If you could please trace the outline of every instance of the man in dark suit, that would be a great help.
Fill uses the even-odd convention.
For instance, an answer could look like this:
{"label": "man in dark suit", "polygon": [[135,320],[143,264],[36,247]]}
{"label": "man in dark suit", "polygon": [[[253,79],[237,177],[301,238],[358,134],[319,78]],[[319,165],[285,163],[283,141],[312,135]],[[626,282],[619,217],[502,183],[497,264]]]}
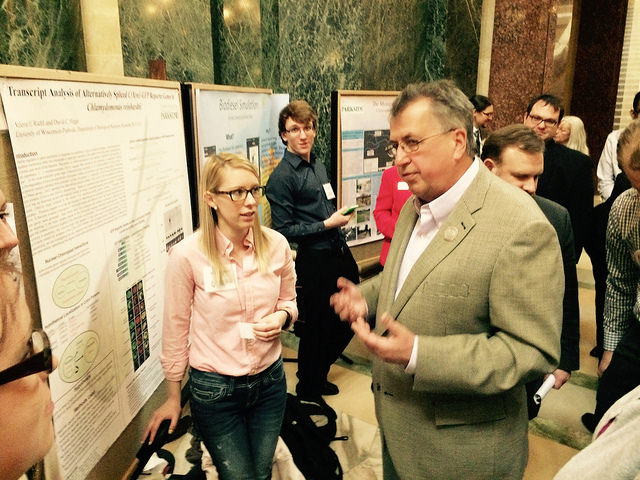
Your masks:
{"label": "man in dark suit", "polygon": [[481,95],[474,95],[468,98],[473,106],[473,137],[476,149],[475,153],[480,156],[482,149],[482,145],[487,134],[487,130],[493,119],[494,115],[494,109],[492,101],[488,97]]}
{"label": "man in dark suit", "polygon": [[579,259],[583,248],[590,237],[591,217],[593,206],[593,196],[592,163],[590,158],[586,155],[557,143],[553,139],[564,113],[564,108],[561,100],[553,95],[544,94],[531,99],[524,117],[524,125],[531,129],[539,138],[545,142],[544,161],[544,171],[538,181],[537,194],[561,205],[567,209],[571,218],[575,247],[575,258]]}
{"label": "man in dark suit", "polygon": [[[563,302],[563,322],[561,338],[561,357],[559,365],[553,373],[555,380],[554,388],[559,389],[571,377],[571,371],[579,369],[579,311],[576,263],[573,234],[568,211],[560,205],[536,194],[538,180],[543,172],[543,162],[544,142],[524,125],[512,125],[496,131],[487,138],[482,154],[482,158],[487,168],[499,177],[531,195],[556,231],[561,248],[564,269],[565,287]],[[527,397],[529,409],[529,417],[533,418],[537,415],[539,408],[532,400],[533,395],[542,383],[542,378],[527,384]]]}

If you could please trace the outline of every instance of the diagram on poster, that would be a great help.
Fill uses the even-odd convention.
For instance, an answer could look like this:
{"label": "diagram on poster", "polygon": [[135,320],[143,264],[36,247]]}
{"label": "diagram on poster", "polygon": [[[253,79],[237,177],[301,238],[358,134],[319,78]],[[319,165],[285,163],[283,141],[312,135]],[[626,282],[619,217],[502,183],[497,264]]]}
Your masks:
{"label": "diagram on poster", "polygon": [[43,329],[49,334],[53,352],[60,360],[59,368],[50,376],[57,446],[64,479],[83,479],[158,387],[163,375],[157,356],[160,348],[164,270],[168,248],[192,232],[183,125],[178,83],[137,81],[135,85],[94,82],[84,81],[66,81],[32,78],[0,78],[0,92],[9,129],[30,240]]}
{"label": "diagram on poster", "polygon": [[356,213],[346,228],[347,243],[351,246],[384,238],[376,228],[373,213],[383,171],[393,166],[393,159],[385,152],[389,141],[389,115],[392,103],[398,92],[372,92],[338,91],[334,108],[339,108],[340,128],[338,146],[339,166],[340,198],[338,204],[343,205],[358,204]]}

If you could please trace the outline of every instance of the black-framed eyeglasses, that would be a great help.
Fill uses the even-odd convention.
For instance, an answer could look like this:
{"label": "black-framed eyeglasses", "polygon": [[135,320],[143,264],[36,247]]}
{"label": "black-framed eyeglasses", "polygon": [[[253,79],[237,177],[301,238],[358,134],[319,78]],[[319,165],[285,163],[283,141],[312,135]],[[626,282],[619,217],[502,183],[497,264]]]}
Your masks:
{"label": "black-framed eyeglasses", "polygon": [[546,118],[546,119],[536,115],[528,114],[528,116],[533,122],[534,126],[536,126],[540,124],[540,123],[544,123],[545,127],[549,127],[548,128],[556,126],[558,123],[558,121],[553,119]]}
{"label": "black-framed eyeglasses", "polygon": [[252,197],[256,200],[260,199],[263,195],[265,190],[265,186],[257,186],[250,189],[237,189],[230,191],[216,191],[213,193],[220,194],[225,194],[229,196],[233,202],[242,201],[246,199],[249,193],[251,193]]}
{"label": "black-framed eyeglasses", "polygon": [[315,127],[312,125],[308,125],[302,128],[296,126],[288,130],[284,130],[289,134],[293,136],[299,136],[302,130],[306,135],[310,135],[313,132],[315,132]]}
{"label": "black-framed eyeglasses", "polygon": [[482,114],[488,119],[492,119],[494,115],[494,112],[489,112],[481,111],[481,115]]}
{"label": "black-framed eyeglasses", "polygon": [[384,149],[388,156],[393,159],[396,157],[398,148],[400,148],[407,153],[413,153],[417,151],[422,143],[426,141],[451,132],[457,129],[455,128],[448,129],[449,130],[437,133],[423,138],[419,140],[409,139],[399,142],[389,142]]}
{"label": "black-framed eyeglasses", "polygon": [[28,344],[29,350],[27,358],[19,363],[0,372],[0,386],[8,383],[30,375],[45,371],[50,374],[53,368],[52,355],[49,339],[44,330],[38,329],[32,331]]}

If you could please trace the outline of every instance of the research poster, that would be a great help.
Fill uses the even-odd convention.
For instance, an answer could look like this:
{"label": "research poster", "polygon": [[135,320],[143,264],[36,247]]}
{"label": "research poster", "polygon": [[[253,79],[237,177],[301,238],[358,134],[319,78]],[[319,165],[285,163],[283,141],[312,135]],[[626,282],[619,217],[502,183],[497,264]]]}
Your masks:
{"label": "research poster", "polygon": [[[258,170],[260,176],[261,184],[265,185],[271,173],[282,157],[285,149],[278,132],[278,114],[289,102],[289,94],[273,94],[268,91],[252,91],[248,89],[226,90],[195,88],[195,106],[194,110],[197,126],[197,144],[199,167],[203,166],[209,154],[225,152],[241,154],[250,160]],[[270,207],[265,196],[258,207],[263,225],[271,225]]]}
{"label": "research poster", "polygon": [[337,92],[340,121],[339,140],[338,144],[340,163],[339,179],[341,183],[339,206],[357,206],[354,216],[345,229],[348,246],[352,246],[382,239],[382,234],[378,232],[373,215],[375,204],[381,181],[382,172],[393,165],[393,160],[384,152],[389,139],[389,115],[392,103],[398,92]]}
{"label": "research poster", "polygon": [[178,84],[167,86],[128,85],[0,77],[1,94],[15,160],[30,239],[43,327],[50,337],[53,351],[60,363],[49,379],[55,407],[54,422],[62,470],[66,480],[84,479],[159,385],[163,377],[158,359],[161,337],[164,270],[168,248],[192,232],[183,125]]}

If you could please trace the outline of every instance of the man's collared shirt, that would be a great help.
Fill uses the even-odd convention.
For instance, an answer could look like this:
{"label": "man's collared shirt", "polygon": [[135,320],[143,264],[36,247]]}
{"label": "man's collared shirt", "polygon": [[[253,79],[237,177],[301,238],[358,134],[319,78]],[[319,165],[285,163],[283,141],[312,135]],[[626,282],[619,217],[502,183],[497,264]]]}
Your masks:
{"label": "man's collared shirt", "polygon": [[313,245],[315,249],[332,249],[343,244],[340,229],[325,229],[324,220],[332,215],[336,210],[333,200],[328,200],[324,186],[330,183],[326,170],[322,162],[318,161],[313,154],[308,162],[292,152],[286,150],[281,161],[271,175],[267,183],[266,194],[271,207],[271,215],[273,228],[283,234],[289,241],[298,243],[301,247]]}
{"label": "man's collared shirt", "polygon": [[474,160],[468,169],[454,185],[442,195],[428,203],[421,202],[418,198],[414,198],[414,207],[419,216],[404,254],[399,272],[395,294],[396,298],[411,270],[418,259],[444,224],[464,193],[471,184],[479,170],[479,160]]}
{"label": "man's collared shirt", "polygon": [[632,321],[639,321],[640,315],[639,293],[640,279],[640,195],[636,190],[630,189],[620,195],[614,202],[610,212],[607,230],[607,266],[609,271],[606,290],[604,310],[604,350],[614,351],[619,342],[628,330]]}

